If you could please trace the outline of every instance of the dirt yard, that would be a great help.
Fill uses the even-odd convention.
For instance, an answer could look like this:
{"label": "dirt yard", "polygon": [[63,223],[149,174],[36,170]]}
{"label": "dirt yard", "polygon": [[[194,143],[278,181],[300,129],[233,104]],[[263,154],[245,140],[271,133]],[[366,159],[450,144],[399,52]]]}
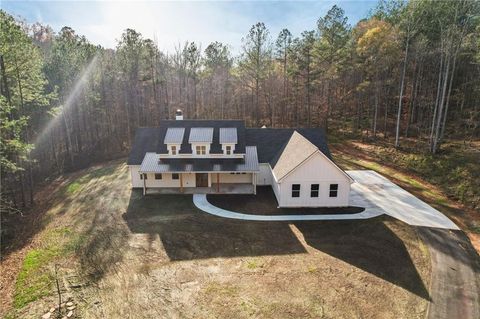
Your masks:
{"label": "dirt yard", "polygon": [[[214,318],[223,317],[250,318],[424,318],[429,298],[430,262],[428,251],[419,238],[414,228],[388,218],[378,218],[366,221],[277,223],[234,221],[215,217],[199,211],[193,206],[191,195],[154,195],[144,198],[139,192],[129,189],[129,177],[126,165],[118,162],[94,168],[61,181],[51,196],[37,233],[33,234],[28,250],[17,249],[8,253],[1,263],[11,267],[9,273],[13,281],[2,280],[3,313],[12,318],[38,318],[55,303],[53,264],[58,264],[63,295],[72,297],[76,305],[75,315],[84,318],[153,318]],[[14,273],[15,260],[21,261]]]}
{"label": "dirt yard", "polygon": [[364,209],[360,207],[322,208],[278,208],[278,204],[271,186],[257,186],[257,191],[256,195],[251,194],[245,195],[223,195],[225,194],[218,195],[214,194],[208,195],[208,201],[215,206],[225,209],[246,214],[269,215],[301,215],[310,214],[314,215],[319,214],[353,214],[362,212]]}

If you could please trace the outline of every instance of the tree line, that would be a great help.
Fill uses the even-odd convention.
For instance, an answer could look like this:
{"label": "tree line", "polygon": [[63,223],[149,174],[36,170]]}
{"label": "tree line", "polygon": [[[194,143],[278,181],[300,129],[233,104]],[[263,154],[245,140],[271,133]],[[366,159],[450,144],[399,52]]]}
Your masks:
{"label": "tree line", "polygon": [[401,147],[402,139],[408,137],[422,142],[426,152],[438,153],[444,138],[477,138],[480,132],[480,40],[479,1],[383,1],[364,19],[352,26],[341,8],[335,5],[311,28],[294,37],[288,29],[284,29],[277,35],[271,34],[265,24],[260,22],[252,26],[242,39],[242,51],[235,56],[227,43],[214,42],[203,48],[196,42],[179,43],[173,52],[161,52],[154,39],[147,39],[133,29],[124,30],[114,50],[94,45],[70,27],[64,27],[57,33],[48,26],[39,23],[29,24],[1,10],[0,47],[0,118],[1,122],[0,155],[2,192],[1,207],[2,212],[18,210],[33,204],[35,185],[50,177],[86,166],[95,161],[110,159],[127,155],[136,128],[142,126],[156,126],[161,119],[173,118],[174,111],[180,107],[188,119],[245,119],[247,126],[288,127],[322,127],[329,132],[346,131],[355,132],[368,139],[393,137],[396,147]]}

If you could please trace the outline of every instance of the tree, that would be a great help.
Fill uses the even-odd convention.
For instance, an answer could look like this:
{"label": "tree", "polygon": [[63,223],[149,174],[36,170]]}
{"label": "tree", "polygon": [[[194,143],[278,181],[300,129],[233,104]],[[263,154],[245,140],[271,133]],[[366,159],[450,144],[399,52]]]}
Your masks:
{"label": "tree", "polygon": [[261,118],[259,99],[260,91],[261,87],[271,68],[271,55],[272,51],[269,37],[269,33],[264,23],[260,22],[252,26],[247,36],[242,39],[243,45],[243,53],[239,62],[240,72],[245,76],[246,80],[244,83],[252,90],[252,94],[254,98],[252,104],[254,111],[253,120],[257,126],[259,126]]}
{"label": "tree", "polygon": [[[33,203],[33,175],[31,166],[32,158],[29,153],[34,148],[32,136],[35,129],[39,129],[38,123],[34,122],[34,117],[41,117],[48,111],[48,107],[55,95],[47,91],[47,82],[43,73],[43,61],[39,51],[32,43],[21,27],[11,16],[0,10],[0,19],[1,23],[0,32],[0,74],[1,78],[0,117],[0,160],[2,185],[7,185],[14,191],[18,184],[13,184],[5,181],[12,180],[19,180],[21,191],[22,206],[27,205],[25,191],[27,187],[30,191],[30,203]],[[25,185],[25,170],[28,170],[29,186]],[[16,202],[15,194],[12,193],[10,199]]]}
{"label": "tree", "polygon": [[288,59],[289,53],[292,43],[292,35],[288,29],[283,29],[279,34],[276,41],[276,56],[279,61],[281,61],[282,67],[282,73],[283,77],[282,79],[283,89],[283,93],[281,105],[281,110],[280,114],[281,120],[282,125],[284,125],[286,109],[288,101],[288,65]]}
{"label": "tree", "polygon": [[315,53],[316,57],[316,73],[322,73],[324,85],[326,85],[327,105],[324,120],[324,124],[325,130],[328,130],[328,120],[332,103],[332,82],[337,79],[344,63],[348,57],[348,43],[350,36],[350,27],[348,24],[348,19],[345,15],[344,10],[335,5],[324,16],[317,21],[317,29],[319,37],[317,44]]}

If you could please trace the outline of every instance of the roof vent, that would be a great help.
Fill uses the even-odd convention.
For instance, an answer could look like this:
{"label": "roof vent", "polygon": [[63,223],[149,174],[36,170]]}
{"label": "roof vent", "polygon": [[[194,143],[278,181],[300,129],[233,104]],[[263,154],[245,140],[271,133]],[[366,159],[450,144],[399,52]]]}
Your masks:
{"label": "roof vent", "polygon": [[183,113],[181,109],[177,109],[175,113],[175,119],[178,120],[183,120]]}

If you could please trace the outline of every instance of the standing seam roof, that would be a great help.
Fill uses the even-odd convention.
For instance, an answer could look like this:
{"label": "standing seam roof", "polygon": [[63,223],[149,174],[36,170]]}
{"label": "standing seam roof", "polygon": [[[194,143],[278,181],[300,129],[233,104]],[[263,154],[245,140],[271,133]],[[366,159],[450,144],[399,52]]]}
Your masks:
{"label": "standing seam roof", "polygon": [[195,127],[190,128],[189,143],[212,143],[213,139],[213,133],[214,129],[209,127],[200,127],[202,128]]}
{"label": "standing seam roof", "polygon": [[236,144],[237,142],[237,129],[235,128],[220,128],[219,131],[220,136],[219,137],[219,142],[222,144],[227,143],[231,143]]}
{"label": "standing seam roof", "polygon": [[179,128],[168,128],[166,134],[165,133],[164,143],[167,144],[181,144],[183,140],[185,129],[186,128],[182,128],[178,127]]}

